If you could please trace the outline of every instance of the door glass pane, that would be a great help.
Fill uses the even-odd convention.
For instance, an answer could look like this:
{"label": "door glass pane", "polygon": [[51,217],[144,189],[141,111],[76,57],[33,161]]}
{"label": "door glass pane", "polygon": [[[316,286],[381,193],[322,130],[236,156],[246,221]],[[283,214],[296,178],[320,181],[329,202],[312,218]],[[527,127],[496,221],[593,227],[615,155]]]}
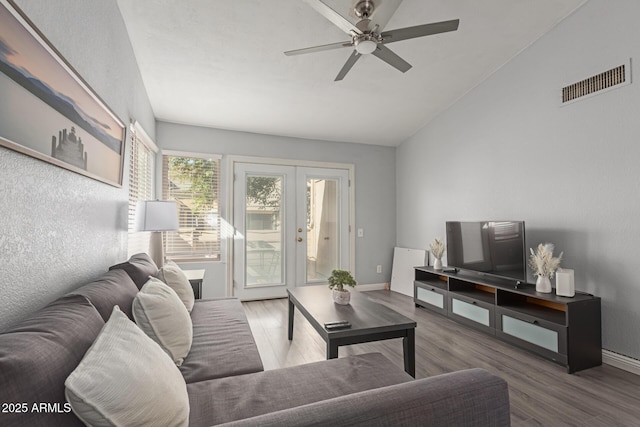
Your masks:
{"label": "door glass pane", "polygon": [[283,233],[284,228],[282,210],[283,205],[282,196],[282,190],[283,176],[265,176],[251,175],[246,177],[245,242],[246,275],[245,286],[247,287],[283,283],[282,253]]}
{"label": "door glass pane", "polygon": [[339,219],[339,190],[338,179],[317,179],[309,178],[307,182],[307,237],[306,278],[307,282],[326,281],[332,270],[340,267],[339,263],[340,251],[339,232],[340,228]]}

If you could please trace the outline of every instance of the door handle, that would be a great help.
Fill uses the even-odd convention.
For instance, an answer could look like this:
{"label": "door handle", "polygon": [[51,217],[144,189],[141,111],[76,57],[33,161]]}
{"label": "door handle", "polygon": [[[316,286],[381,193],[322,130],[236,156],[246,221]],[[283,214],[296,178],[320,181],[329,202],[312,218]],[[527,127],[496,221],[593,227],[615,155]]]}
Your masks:
{"label": "door handle", "polygon": [[303,240],[303,238],[302,237],[298,237],[297,240],[298,242],[302,242]]}

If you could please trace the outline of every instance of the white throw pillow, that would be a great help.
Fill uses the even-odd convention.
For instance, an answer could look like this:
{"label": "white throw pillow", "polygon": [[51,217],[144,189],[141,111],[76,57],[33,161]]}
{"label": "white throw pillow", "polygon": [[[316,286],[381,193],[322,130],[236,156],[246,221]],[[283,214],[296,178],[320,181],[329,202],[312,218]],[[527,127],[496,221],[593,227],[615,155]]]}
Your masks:
{"label": "white throw pillow", "polygon": [[157,277],[174,290],[182,301],[189,312],[191,312],[193,308],[195,300],[193,289],[189,281],[180,267],[174,261],[167,261],[161,269],[157,272]]}
{"label": "white throw pillow", "polygon": [[65,395],[74,412],[86,425],[95,426],[160,426],[187,426],[189,419],[189,401],[185,382],[179,370],[165,352],[145,334],[115,306],[110,318],[80,363],[65,381]]}
{"label": "white throw pillow", "polygon": [[158,279],[151,277],[134,298],[132,306],[133,317],[140,329],[161,346],[179,367],[182,363],[184,358],[189,353],[192,343],[193,329],[190,315],[175,291]]}

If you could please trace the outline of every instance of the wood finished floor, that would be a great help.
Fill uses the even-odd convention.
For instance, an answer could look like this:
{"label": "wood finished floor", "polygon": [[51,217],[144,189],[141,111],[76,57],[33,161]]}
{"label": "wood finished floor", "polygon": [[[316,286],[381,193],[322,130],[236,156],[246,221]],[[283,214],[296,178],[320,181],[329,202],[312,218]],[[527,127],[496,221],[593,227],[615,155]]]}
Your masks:
{"label": "wood finished floor", "polygon": [[[366,295],[416,321],[416,378],[423,378],[457,370],[475,367],[483,368],[505,379],[509,383],[512,423],[513,427],[538,426],[596,426],[600,427],[623,426],[640,426],[640,376],[606,365],[586,370],[570,375],[560,366],[424,309],[415,307],[412,298],[391,291],[369,291]],[[296,310],[294,326],[294,336],[291,342],[287,339],[287,324],[288,308],[286,299],[244,302],[243,305],[266,370],[325,360],[325,343],[301,314]],[[401,338],[387,341],[339,347],[339,356],[379,351],[399,366],[403,367]]]}

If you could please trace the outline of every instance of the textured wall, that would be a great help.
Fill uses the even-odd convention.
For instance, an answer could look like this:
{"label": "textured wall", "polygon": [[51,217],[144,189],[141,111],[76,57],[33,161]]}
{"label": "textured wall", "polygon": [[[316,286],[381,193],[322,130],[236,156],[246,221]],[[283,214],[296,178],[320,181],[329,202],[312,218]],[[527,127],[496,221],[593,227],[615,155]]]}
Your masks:
{"label": "textured wall", "polygon": [[640,29],[636,19],[640,14],[640,3],[635,0],[619,0],[613,8],[606,0],[592,0],[522,53],[442,115],[399,147],[397,155],[398,244],[410,247],[426,247],[434,237],[445,237],[445,220],[521,219],[526,221],[528,247],[547,241],[555,243],[558,251],[565,251],[563,266],[576,269],[576,288],[602,296],[603,318],[603,348],[640,359],[639,311],[640,291],[637,276],[637,255],[640,236],[640,174],[638,170],[640,123],[640,88],[637,83],[638,73],[633,69],[633,84],[561,107],[560,92],[562,87],[640,57]]}
{"label": "textured wall", "polygon": [[[62,294],[98,276],[109,266],[126,258],[127,181],[123,188],[116,188],[0,147],[0,330]],[[132,117],[140,121],[150,134],[154,134],[155,121],[116,2],[96,0],[61,0],[35,1],[17,0],[19,4],[51,42],[126,124]]]}
{"label": "textured wall", "polygon": [[[355,254],[356,280],[363,284],[390,282],[391,263],[395,241],[395,149],[391,147],[309,140],[264,135],[158,122],[157,131],[159,146],[164,149],[231,155],[238,155],[355,164],[355,228],[364,228],[364,237],[355,239],[356,243]],[[204,297],[220,296],[225,294],[226,272],[223,263],[209,263],[203,286]],[[226,166],[223,160],[222,189],[226,191]],[[383,274],[376,273],[377,264],[383,265]]]}

